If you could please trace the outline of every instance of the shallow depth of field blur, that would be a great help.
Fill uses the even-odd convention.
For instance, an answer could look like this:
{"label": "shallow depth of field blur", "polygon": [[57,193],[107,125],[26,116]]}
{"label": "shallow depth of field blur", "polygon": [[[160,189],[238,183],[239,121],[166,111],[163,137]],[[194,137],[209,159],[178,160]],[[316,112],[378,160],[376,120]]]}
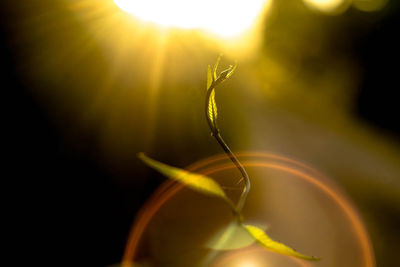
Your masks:
{"label": "shallow depth of field blur", "polygon": [[399,3],[394,0],[289,0],[241,1],[216,5],[211,1],[193,1],[193,6],[172,6],[180,1],[148,1],[145,7],[128,10],[129,1],[95,0],[68,1],[60,0],[38,0],[25,3],[7,1],[1,4],[5,56],[3,73],[10,90],[16,92],[17,102],[10,111],[16,131],[14,149],[19,166],[14,173],[17,180],[29,170],[29,174],[40,178],[28,181],[38,192],[27,206],[36,207],[35,216],[52,219],[40,225],[40,232],[50,231],[49,242],[71,243],[72,250],[57,249],[61,259],[71,259],[76,253],[84,257],[88,266],[105,266],[117,263],[121,260],[130,228],[140,208],[159,185],[166,179],[139,161],[136,155],[141,152],[168,164],[183,168],[196,161],[221,153],[221,149],[209,133],[204,112],[207,65],[214,64],[219,54],[223,54],[221,69],[237,61],[238,66],[233,76],[217,89],[216,98],[219,109],[219,124],[222,134],[233,151],[255,151],[284,156],[306,164],[327,176],[347,194],[359,212],[371,239],[377,266],[400,266],[400,135],[398,123],[398,103],[394,96],[398,87],[399,41],[395,39],[398,34]]}

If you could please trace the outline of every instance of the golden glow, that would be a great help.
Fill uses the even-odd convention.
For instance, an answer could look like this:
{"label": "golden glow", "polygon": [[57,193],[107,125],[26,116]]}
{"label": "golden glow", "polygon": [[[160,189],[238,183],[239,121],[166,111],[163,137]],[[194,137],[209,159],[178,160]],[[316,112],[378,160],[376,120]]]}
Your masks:
{"label": "golden glow", "polygon": [[353,3],[353,4],[358,10],[369,12],[378,11],[385,7],[388,2],[388,0],[354,0]]}
{"label": "golden glow", "polygon": [[255,263],[251,261],[248,261],[247,259],[247,261],[239,263],[238,266],[239,267],[257,267],[260,266]]}
{"label": "golden glow", "polygon": [[115,4],[124,11],[133,15],[144,21],[152,22],[165,27],[174,27],[188,29],[200,29],[225,37],[234,37],[239,35],[247,30],[256,22],[257,18],[265,8],[270,6],[271,0],[254,0],[240,1],[220,0],[216,1],[210,0],[147,0],[143,1],[127,0],[114,0]]}
{"label": "golden glow", "polygon": [[341,6],[342,6],[345,1],[346,0],[304,0],[305,4],[311,7],[324,12],[333,12]]}
{"label": "golden glow", "polygon": [[[334,202],[337,207],[343,212],[357,239],[362,256],[363,266],[368,267],[375,267],[375,260],[373,250],[366,230],[357,212],[345,196],[340,193],[339,189],[320,173],[305,165],[289,158],[265,153],[252,152],[250,153],[237,153],[236,155],[243,163],[244,167],[260,167],[272,170],[279,170],[292,175],[297,179],[303,180],[318,189]],[[162,206],[174,195],[184,188],[184,184],[176,184],[170,179],[158,189],[142,209],[137,222],[133,225],[123,257],[123,267],[130,267],[132,262],[136,261],[136,255],[143,233],[153,217]],[[185,169],[188,171],[194,171],[206,175],[234,168],[236,167],[228,162],[225,155],[218,155],[196,162]],[[251,250],[239,250],[236,252],[230,253],[218,260],[213,266],[233,266],[224,264],[230,262],[235,257],[239,256],[243,253],[251,252]],[[291,257],[287,259],[294,261],[299,266],[307,267],[311,265],[306,261]],[[241,264],[252,264],[256,263],[252,257],[252,262],[239,262],[239,267],[244,266]],[[255,250],[261,250],[265,253],[265,249],[259,247]],[[247,261],[250,255],[246,255]],[[276,159],[277,163],[273,163]],[[246,158],[249,160],[242,160]]]}

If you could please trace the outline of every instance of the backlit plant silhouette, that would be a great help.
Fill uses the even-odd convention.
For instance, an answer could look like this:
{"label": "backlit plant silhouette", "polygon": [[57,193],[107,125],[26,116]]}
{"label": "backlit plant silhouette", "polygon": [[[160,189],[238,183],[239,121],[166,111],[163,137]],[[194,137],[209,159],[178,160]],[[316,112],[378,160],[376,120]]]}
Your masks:
{"label": "backlit plant silhouette", "polygon": [[205,112],[208,124],[211,130],[211,134],[217,141],[241,174],[244,185],[240,198],[236,204],[228,197],[222,187],[216,181],[209,177],[199,174],[186,171],[182,169],[170,166],[152,159],[141,153],[137,156],[148,165],[168,177],[187,186],[192,189],[201,193],[215,196],[224,200],[231,209],[235,220],[235,224],[228,226],[224,234],[223,243],[218,243],[218,240],[209,246],[212,248],[225,249],[229,249],[229,244],[222,244],[230,241],[226,235],[235,235],[236,231],[246,232],[249,237],[247,241],[242,241],[241,245],[234,247],[237,248],[247,246],[254,242],[256,242],[265,249],[278,253],[312,261],[319,260],[318,258],[304,255],[289,247],[279,242],[273,240],[260,228],[256,226],[245,224],[242,212],[247,196],[250,190],[250,179],[244,167],[230,149],[221,136],[217,123],[218,115],[218,111],[215,98],[215,91],[216,87],[226,80],[232,75],[236,68],[236,64],[223,71],[217,76],[217,70],[220,60],[220,56],[212,69],[208,65],[207,78],[207,89],[205,107]]}

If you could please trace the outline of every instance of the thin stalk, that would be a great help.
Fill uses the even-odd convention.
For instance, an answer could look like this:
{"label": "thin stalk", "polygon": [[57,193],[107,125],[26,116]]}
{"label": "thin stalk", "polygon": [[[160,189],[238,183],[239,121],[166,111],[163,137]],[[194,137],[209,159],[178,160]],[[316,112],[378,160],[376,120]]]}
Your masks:
{"label": "thin stalk", "polygon": [[205,109],[207,121],[210,128],[212,136],[214,137],[231,160],[235,165],[240,172],[245,182],[245,185],[243,189],[238,202],[234,211],[237,216],[238,224],[242,224],[242,217],[241,212],[245,203],[248,194],[250,190],[250,180],[248,175],[245,169],[238,159],[230,149],[220,134],[219,130],[216,126],[216,118],[213,126],[213,123],[208,115],[208,108],[209,100],[212,90],[214,90],[217,85],[221,83],[224,79],[219,78],[215,81],[213,81],[210,87],[207,91],[206,98],[206,107]]}
{"label": "thin stalk", "polygon": [[248,175],[245,169],[238,159],[230,149],[223,139],[221,135],[218,133],[215,135],[213,135],[221,146],[230,159],[235,165],[240,172],[245,182],[245,185],[242,192],[237,205],[236,208],[240,214],[242,210],[244,205],[247,198],[247,196],[250,190],[250,180]]}

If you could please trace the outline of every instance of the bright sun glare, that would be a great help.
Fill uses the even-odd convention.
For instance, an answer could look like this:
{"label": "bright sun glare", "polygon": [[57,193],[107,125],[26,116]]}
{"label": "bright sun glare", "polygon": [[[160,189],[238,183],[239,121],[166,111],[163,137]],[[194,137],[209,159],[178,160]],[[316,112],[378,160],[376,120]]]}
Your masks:
{"label": "bright sun glare", "polygon": [[118,7],[144,21],[153,22],[162,26],[189,29],[201,29],[226,37],[233,37],[239,35],[253,25],[263,10],[269,5],[271,0],[248,0],[244,1],[234,0],[138,0],[113,0]]}
{"label": "bright sun glare", "polygon": [[344,0],[304,0],[305,4],[309,6],[317,9],[321,11],[327,12],[331,12],[338,8],[340,6],[346,1]]}

